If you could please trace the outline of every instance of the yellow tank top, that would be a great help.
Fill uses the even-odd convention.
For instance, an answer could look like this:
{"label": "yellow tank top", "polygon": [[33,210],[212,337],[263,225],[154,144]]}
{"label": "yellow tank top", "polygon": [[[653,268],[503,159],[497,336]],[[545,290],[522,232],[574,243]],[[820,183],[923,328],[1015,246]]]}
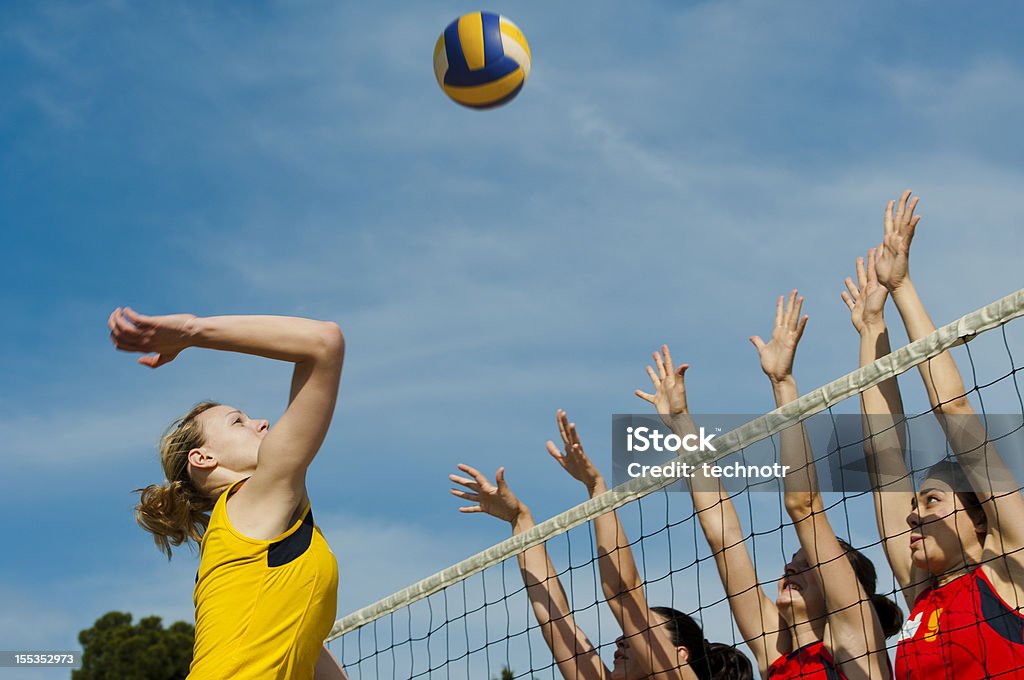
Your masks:
{"label": "yellow tank top", "polygon": [[338,582],[337,563],[313,517],[308,504],[301,518],[283,534],[271,540],[257,540],[241,535],[230,525],[226,509],[227,501],[242,481],[234,483],[217,501],[201,543],[201,559],[194,592],[196,626],[194,652],[188,680],[293,680],[311,680],[324,641],[335,619]]}

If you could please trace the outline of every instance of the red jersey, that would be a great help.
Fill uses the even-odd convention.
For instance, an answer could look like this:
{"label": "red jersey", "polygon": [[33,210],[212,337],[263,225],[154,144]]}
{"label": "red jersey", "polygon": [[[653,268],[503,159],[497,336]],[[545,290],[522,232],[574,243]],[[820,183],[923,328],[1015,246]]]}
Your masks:
{"label": "red jersey", "polygon": [[992,678],[1002,680],[1024,679],[1024,618],[1019,607],[1010,606],[999,597],[983,570],[979,567],[939,588],[929,588],[919,595],[899,639],[896,661],[896,679],[901,680],[921,679],[934,680],[979,680]]}
{"label": "red jersey", "polygon": [[823,642],[819,641],[802,647],[784,656],[778,657],[768,668],[767,676],[768,680],[846,680],[846,676],[840,672],[833,658]]}

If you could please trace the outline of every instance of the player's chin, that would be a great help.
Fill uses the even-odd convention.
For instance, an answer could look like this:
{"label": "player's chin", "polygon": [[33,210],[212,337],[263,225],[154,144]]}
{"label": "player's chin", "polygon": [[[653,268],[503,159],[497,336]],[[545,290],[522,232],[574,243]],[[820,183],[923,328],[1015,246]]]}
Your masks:
{"label": "player's chin", "polygon": [[791,609],[796,605],[803,603],[802,596],[799,590],[791,587],[781,588],[776,599],[776,605],[780,610],[785,609]]}
{"label": "player's chin", "polygon": [[933,575],[939,575],[948,571],[950,566],[947,561],[937,550],[933,549],[926,551],[923,546],[912,549],[911,554],[911,561],[914,567]]}
{"label": "player's chin", "polygon": [[912,563],[915,567],[927,571],[932,571],[933,563],[939,561],[935,559],[937,557],[935,547],[926,548],[927,539],[923,537],[913,539],[910,545],[910,555]]}

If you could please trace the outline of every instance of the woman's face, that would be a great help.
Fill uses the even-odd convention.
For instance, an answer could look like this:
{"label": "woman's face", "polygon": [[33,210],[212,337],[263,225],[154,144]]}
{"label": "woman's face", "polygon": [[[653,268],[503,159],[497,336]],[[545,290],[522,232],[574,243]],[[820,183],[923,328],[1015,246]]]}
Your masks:
{"label": "woman's face", "polygon": [[784,575],[778,582],[778,594],[775,605],[790,623],[806,620],[812,620],[823,616],[825,608],[823,587],[818,569],[811,567],[802,548],[796,553],[785,567]]}
{"label": "woman's face", "polygon": [[980,545],[977,527],[949,484],[941,479],[927,478],[912,501],[912,509],[906,520],[910,528],[909,545],[913,564],[931,574],[939,575],[950,571],[965,563]]}
{"label": "woman's face", "polygon": [[[209,408],[197,417],[205,439],[203,446],[198,449],[208,467],[213,462],[213,467],[247,475],[255,472],[260,444],[269,431],[269,421],[252,419],[237,409],[226,405],[220,405]],[[194,451],[190,456],[190,462],[197,467],[204,467],[196,462]]]}
{"label": "woman's face", "polygon": [[[652,676],[640,671],[631,655],[632,651],[629,638],[621,636],[615,641],[616,649],[612,669],[611,680],[646,680]],[[672,640],[672,635],[666,619],[657,613],[651,612],[652,630],[656,642],[663,650],[667,650],[678,662],[682,666],[688,662],[688,650],[684,647],[677,647]],[[676,677],[659,675],[658,678]],[[686,677],[681,672],[677,677]]]}

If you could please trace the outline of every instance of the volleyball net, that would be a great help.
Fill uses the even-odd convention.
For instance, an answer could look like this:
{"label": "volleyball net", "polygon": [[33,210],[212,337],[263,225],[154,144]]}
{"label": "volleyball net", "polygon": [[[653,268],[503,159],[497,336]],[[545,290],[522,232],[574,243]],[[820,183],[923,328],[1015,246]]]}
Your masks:
{"label": "volleyball net", "polygon": [[[610,667],[620,629],[608,610],[602,590],[592,521],[616,508],[630,543],[650,606],[668,606],[690,615],[702,625],[707,640],[729,644],[747,654],[743,639],[735,627],[715,563],[682,480],[671,477],[630,477],[615,454],[616,469],[609,479],[626,480],[612,489],[339,620],[330,632],[329,646],[352,678],[450,678],[493,679],[562,677],[536,623],[516,555],[544,542],[567,597],[576,623]],[[722,480],[740,516],[746,542],[765,592],[774,599],[776,584],[792,554],[799,548],[777,476],[760,474],[779,462],[779,433],[797,424],[804,424],[811,440],[827,513],[835,532],[871,559],[879,572],[877,593],[891,596],[907,612],[881,547],[864,453],[867,438],[861,421],[859,396],[867,389],[910,370],[951,349],[988,442],[993,441],[1019,481],[1024,478],[1024,403],[1019,376],[1024,360],[1024,288],[960,318],[866,366],[841,377],[776,410],[726,428],[737,416],[710,418],[707,428],[714,431],[714,451],[685,452],[668,462],[695,466],[707,464],[735,472]],[[954,456],[927,402],[918,406],[912,396],[924,394],[917,374],[902,378],[906,433],[905,461],[916,479],[934,463]],[[613,439],[618,431],[657,416],[647,415],[614,418]],[[855,358],[856,340],[852,335],[850,351]]]}

